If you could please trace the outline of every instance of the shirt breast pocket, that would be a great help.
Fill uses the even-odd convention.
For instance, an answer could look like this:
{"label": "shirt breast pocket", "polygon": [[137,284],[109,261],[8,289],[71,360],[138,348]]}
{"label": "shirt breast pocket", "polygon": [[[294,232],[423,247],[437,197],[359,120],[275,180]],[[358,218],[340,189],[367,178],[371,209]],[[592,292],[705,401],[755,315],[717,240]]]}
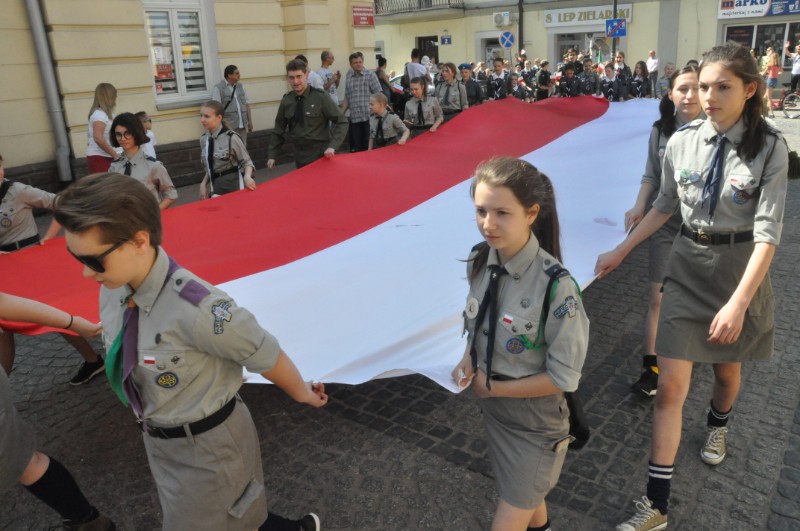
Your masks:
{"label": "shirt breast pocket", "polygon": [[685,204],[692,206],[699,204],[702,200],[702,193],[704,185],[704,181],[702,178],[703,172],[700,170],[685,169],[675,172],[675,179],[677,183],[679,199]]}
{"label": "shirt breast pocket", "polygon": [[734,205],[740,206],[745,205],[753,199],[758,197],[759,191],[760,180],[748,173],[731,173],[729,177],[730,189],[730,196]]}
{"label": "shirt breast pocket", "polygon": [[504,312],[500,314],[495,341],[498,348],[510,355],[519,355],[529,350],[538,350],[541,346],[542,338],[539,337],[539,315],[533,315],[513,314]]}
{"label": "shirt breast pocket", "polygon": [[166,391],[183,388],[195,378],[197,371],[188,358],[185,351],[175,350],[140,350],[141,358],[138,364],[146,378],[148,388]]}

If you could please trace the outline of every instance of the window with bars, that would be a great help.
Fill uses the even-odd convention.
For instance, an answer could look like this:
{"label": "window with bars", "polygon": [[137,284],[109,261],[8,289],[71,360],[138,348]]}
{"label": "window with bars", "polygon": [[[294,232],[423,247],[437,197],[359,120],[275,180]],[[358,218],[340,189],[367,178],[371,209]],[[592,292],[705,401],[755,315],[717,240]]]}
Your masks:
{"label": "window with bars", "polygon": [[198,1],[196,8],[184,2],[178,7],[173,7],[167,2],[144,2],[145,12],[145,21],[156,96],[158,104],[168,103],[193,102],[208,96],[209,87],[206,56],[208,52],[204,36],[202,8]]}

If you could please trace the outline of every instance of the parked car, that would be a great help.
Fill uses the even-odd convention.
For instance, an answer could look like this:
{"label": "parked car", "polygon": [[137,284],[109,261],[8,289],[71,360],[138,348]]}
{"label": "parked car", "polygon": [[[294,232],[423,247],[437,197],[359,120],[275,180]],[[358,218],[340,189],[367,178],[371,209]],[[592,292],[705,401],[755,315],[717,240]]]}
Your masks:
{"label": "parked car", "polygon": [[[401,83],[402,74],[397,76],[393,77],[389,80],[390,85],[395,92],[402,95],[403,89]],[[429,79],[426,92],[428,96],[433,96],[435,89],[434,85]]]}

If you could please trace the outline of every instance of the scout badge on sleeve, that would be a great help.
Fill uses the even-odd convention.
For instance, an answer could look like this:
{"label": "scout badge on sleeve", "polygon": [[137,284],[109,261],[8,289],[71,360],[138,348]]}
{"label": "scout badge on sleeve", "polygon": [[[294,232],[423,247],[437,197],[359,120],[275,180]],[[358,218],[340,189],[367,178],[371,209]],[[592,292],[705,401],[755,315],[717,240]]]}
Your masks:
{"label": "scout badge on sleeve", "polygon": [[222,334],[224,331],[223,326],[223,322],[230,322],[232,319],[232,315],[229,310],[231,306],[231,301],[222,301],[212,306],[211,311],[214,316],[214,334]]}

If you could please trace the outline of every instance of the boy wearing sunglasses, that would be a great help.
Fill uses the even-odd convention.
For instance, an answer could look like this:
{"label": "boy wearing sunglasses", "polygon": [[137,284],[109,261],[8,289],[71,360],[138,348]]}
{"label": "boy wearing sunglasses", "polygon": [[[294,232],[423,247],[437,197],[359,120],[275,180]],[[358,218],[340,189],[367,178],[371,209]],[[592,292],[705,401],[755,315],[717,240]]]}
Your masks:
{"label": "boy wearing sunglasses", "polygon": [[296,400],[319,408],[328,402],[323,385],[304,382],[292,361],[282,350],[274,337],[260,327],[253,316],[224,293],[176,264],[161,247],[162,231],[158,203],[146,187],[137,181],[118,174],[105,173],[85,177],[60,194],[56,200],[55,217],[65,228],[68,251],[84,265],[83,275],[100,283],[100,313],[108,355],[107,372],[113,390],[134,412],[143,433],[143,440],[163,511],[163,528],[172,530],[217,529],[239,530],[266,529],[319,530],[319,520],[312,512],[296,522],[267,512],[258,435],[248,410],[237,393],[242,383],[242,367],[262,374]]}
{"label": "boy wearing sunglasses", "polygon": [[[61,227],[54,219],[44,237],[40,239],[37,226],[33,214],[33,208],[51,209],[55,198],[54,194],[26,185],[5,179],[3,160],[0,155],[0,253],[12,252],[43,242],[56,236]],[[84,357],[84,362],[70,382],[73,386],[86,383],[103,370],[104,361],[93,349],[85,338],[68,334],[61,334],[63,338],[75,348]],[[15,357],[14,331],[0,329],[0,365],[7,375],[11,372]]]}

